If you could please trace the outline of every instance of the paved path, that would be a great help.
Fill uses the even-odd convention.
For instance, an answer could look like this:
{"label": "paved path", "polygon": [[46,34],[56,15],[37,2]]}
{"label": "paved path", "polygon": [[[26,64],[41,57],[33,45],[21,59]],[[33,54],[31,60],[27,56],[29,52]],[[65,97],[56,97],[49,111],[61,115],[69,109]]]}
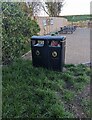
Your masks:
{"label": "paved path", "polygon": [[[66,48],[65,59],[65,63],[68,64],[76,64],[90,62],[90,29],[86,28],[77,28],[77,30],[72,34],[63,34],[61,35],[66,36]],[[30,59],[32,59],[31,55],[31,51],[30,51],[25,55],[24,54],[23,58],[28,59],[32,60]]]}
{"label": "paved path", "polygon": [[77,28],[77,30],[72,34],[68,34],[64,35],[66,36],[66,52],[65,57],[66,55],[65,63],[67,64],[74,63],[72,64],[77,64],[81,63],[90,62],[90,29],[86,28]]}

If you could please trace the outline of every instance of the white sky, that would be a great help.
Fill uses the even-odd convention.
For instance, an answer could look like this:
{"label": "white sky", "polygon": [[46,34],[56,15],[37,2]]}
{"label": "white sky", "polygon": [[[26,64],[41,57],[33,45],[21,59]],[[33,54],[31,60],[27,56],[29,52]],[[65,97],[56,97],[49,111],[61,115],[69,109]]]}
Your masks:
{"label": "white sky", "polygon": [[[90,14],[90,3],[92,0],[65,0],[65,4],[64,7],[63,7],[60,15],[79,15],[82,14],[80,15],[85,14]],[[40,14],[41,16],[45,16],[46,15],[45,12],[41,12]]]}
{"label": "white sky", "polygon": [[90,14],[90,3],[92,0],[64,0],[66,1],[65,5],[62,10],[62,13],[60,14],[65,15],[77,15],[80,14],[78,15],[83,14]]}

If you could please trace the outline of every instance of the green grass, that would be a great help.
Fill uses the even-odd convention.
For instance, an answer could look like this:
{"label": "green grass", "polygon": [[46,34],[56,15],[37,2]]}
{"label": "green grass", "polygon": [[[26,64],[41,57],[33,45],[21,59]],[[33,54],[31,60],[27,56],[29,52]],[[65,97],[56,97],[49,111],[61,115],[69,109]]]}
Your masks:
{"label": "green grass", "polygon": [[[89,102],[92,102],[88,99],[82,99],[82,104],[81,104],[84,109],[84,111],[88,117],[91,117],[91,108],[90,110],[91,105],[90,107],[91,103]],[[83,107],[84,106],[86,107]]]}
{"label": "green grass", "polygon": [[67,19],[68,19],[68,21],[74,22],[81,21],[92,20],[92,14],[90,15],[75,15],[63,16],[64,17]]}
{"label": "green grass", "polygon": [[68,101],[71,102],[76,94],[78,94],[78,92],[82,91],[85,86],[86,85],[90,82],[90,78],[89,77],[90,73],[90,69],[84,65],[80,65],[82,64],[76,66],[71,64],[72,65],[65,65],[65,67],[67,70],[68,71],[61,73],[63,72],[52,71],[42,68],[34,68],[32,65],[31,61],[27,60],[16,60],[12,65],[8,66],[3,66],[3,74],[2,78],[3,80],[2,85],[3,83],[3,90],[2,88],[3,94],[3,107],[2,105],[3,111],[2,110],[3,114],[2,116],[5,118],[9,117],[13,118],[12,117],[18,118],[19,117],[25,118],[23,117],[38,118],[51,118],[49,117],[56,118],[73,118],[74,116],[72,112],[67,109],[65,109],[65,105],[64,103],[66,102],[68,106]]}

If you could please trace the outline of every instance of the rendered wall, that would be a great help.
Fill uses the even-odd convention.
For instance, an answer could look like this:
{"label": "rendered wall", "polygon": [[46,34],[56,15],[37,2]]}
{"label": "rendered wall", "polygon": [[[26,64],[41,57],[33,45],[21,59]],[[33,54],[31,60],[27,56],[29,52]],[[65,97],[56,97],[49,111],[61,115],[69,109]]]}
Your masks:
{"label": "rendered wall", "polygon": [[42,35],[47,34],[51,32],[54,32],[60,30],[60,27],[67,26],[68,24],[68,23],[67,19],[58,17],[37,17],[36,19],[39,25],[41,30],[40,31],[39,35]]}

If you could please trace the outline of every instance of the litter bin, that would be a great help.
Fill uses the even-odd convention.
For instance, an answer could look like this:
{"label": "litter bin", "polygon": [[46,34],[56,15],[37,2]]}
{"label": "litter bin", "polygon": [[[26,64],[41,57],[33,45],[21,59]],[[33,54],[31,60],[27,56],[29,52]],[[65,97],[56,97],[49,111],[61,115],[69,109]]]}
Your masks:
{"label": "litter bin", "polygon": [[[63,70],[63,66],[65,62],[65,51],[66,37],[62,36],[53,36],[48,35],[44,36],[32,36],[31,41],[32,58],[32,62],[33,66],[38,67],[42,67],[52,70],[57,71],[61,71]],[[57,43],[53,45],[52,43],[54,42]]]}

